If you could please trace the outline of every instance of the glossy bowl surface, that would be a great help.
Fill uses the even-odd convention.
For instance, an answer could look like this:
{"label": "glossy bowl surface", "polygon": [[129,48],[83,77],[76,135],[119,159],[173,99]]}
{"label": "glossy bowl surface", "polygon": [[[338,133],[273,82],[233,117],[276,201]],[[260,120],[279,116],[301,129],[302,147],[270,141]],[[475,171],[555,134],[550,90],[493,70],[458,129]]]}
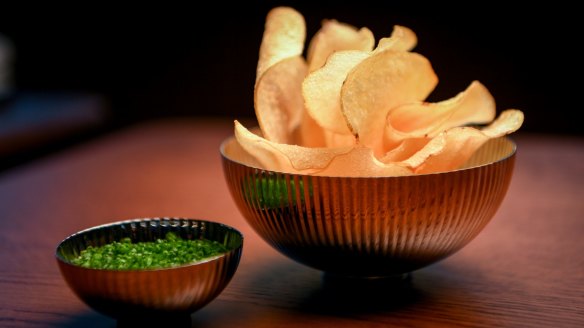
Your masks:
{"label": "glossy bowl surface", "polygon": [[[99,312],[117,318],[140,316],[153,316],[167,314],[189,314],[204,306],[216,297],[227,285],[237,270],[243,246],[243,235],[234,228],[215,222],[182,218],[145,218],[118,222],[95,227],[76,233],[68,237],[57,246],[56,253],[57,262],[64,279],[77,296],[89,306]],[[221,255],[203,261],[171,268],[143,270],[110,270],[86,268],[72,264],[71,260],[90,245],[97,247],[129,236],[134,242],[153,241],[164,236],[171,231],[185,239],[198,239],[202,238],[218,241],[226,245],[229,251]]]}
{"label": "glossy bowl surface", "polygon": [[361,277],[384,277],[403,274],[419,269],[451,255],[471,241],[493,217],[504,198],[512,177],[516,151],[516,145],[508,138],[493,139],[484,145],[468,162],[465,168],[441,173],[395,177],[334,177],[281,173],[254,167],[232,159],[233,154],[241,155],[241,151],[232,136],[222,143],[221,150],[224,175],[233,198],[243,216],[256,232],[273,247],[285,255],[301,263],[334,275]]}

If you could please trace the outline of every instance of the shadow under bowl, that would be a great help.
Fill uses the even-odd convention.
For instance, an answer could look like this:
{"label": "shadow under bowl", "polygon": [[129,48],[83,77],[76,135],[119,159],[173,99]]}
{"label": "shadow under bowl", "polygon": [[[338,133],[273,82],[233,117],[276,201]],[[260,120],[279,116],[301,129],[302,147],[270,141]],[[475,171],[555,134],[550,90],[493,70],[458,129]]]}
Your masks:
{"label": "shadow under bowl", "polygon": [[445,258],[465,246],[482,230],[495,214],[503,200],[511,180],[515,161],[516,145],[507,137],[491,140],[478,150],[462,169],[432,174],[391,177],[336,177],[282,173],[254,167],[234,138],[230,137],[223,142],[220,149],[224,174],[231,195],[240,211],[252,228],[270,245],[293,260],[333,275],[368,278],[398,276],[421,268]]}
{"label": "shadow under bowl", "polygon": [[[56,259],[62,275],[69,286],[79,298],[96,311],[118,319],[132,317],[186,316],[209,303],[226,287],[236,271],[240,260],[243,244],[243,235],[234,228],[215,222],[182,218],[144,218],[113,223],[95,227],[73,234],[61,242],[56,249]],[[89,246],[98,247],[128,237],[134,242],[149,242],[164,238],[169,231],[184,239],[206,239],[219,242],[227,247],[228,252],[202,261],[170,268],[139,270],[117,270],[93,269],[74,265],[71,261]]]}

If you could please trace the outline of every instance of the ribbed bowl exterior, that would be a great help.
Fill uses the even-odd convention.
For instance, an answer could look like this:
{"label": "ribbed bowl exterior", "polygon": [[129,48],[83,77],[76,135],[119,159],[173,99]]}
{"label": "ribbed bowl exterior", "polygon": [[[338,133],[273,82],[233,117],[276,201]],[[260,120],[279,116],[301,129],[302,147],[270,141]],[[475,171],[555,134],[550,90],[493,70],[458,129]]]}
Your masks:
{"label": "ribbed bowl exterior", "polygon": [[470,161],[471,167],[442,173],[399,177],[329,177],[280,173],[251,167],[230,159],[224,150],[234,139],[223,142],[221,150],[224,175],[233,198],[242,214],[254,230],[267,242],[286,256],[311,267],[336,275],[363,277],[381,277],[402,274],[421,268],[453,254],[473,239],[492,218],[503,200],[511,180],[515,158],[515,144],[506,137],[489,142]]}
{"label": "ribbed bowl exterior", "polygon": [[[200,220],[177,218],[154,218],[132,220],[114,223],[89,229],[72,235],[60,243],[56,251],[56,258],[63,277],[76,295],[92,308],[104,314],[117,318],[148,314],[192,313],[214,299],[227,285],[237,269],[241,255],[243,243],[243,237],[240,232],[223,224]],[[128,237],[135,241],[153,241],[164,236],[171,231],[184,239],[197,239],[202,238],[219,241],[231,250],[225,254],[197,263],[172,268],[147,270],[111,270],[89,269],[71,264],[70,260],[90,245],[99,246]]]}

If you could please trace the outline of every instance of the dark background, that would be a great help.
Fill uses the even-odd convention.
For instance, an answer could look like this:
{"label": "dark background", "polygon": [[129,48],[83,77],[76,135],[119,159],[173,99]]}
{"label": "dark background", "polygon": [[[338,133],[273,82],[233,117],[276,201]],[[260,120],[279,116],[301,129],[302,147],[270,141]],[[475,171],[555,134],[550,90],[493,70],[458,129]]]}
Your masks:
{"label": "dark background", "polygon": [[237,119],[253,116],[253,86],[258,53],[265,17],[270,8],[284,4],[296,7],[306,18],[308,39],[316,32],[322,19],[333,18],[359,27],[368,26],[377,38],[390,35],[394,24],[407,25],[417,33],[419,41],[415,50],[429,58],[441,82],[429,99],[436,101],[446,99],[465,89],[472,80],[478,80],[487,86],[497,101],[498,110],[517,108],[524,111],[527,119],[521,131],[564,134],[582,134],[579,121],[581,77],[578,73],[581,59],[575,48],[582,38],[577,33],[580,19],[576,10],[554,2],[515,8],[508,2],[469,2],[465,5],[426,4],[402,1],[361,1],[241,1],[234,5],[224,1],[206,2],[192,2],[187,5],[166,4],[123,6],[98,3],[57,7],[53,4],[42,7],[4,8],[0,11],[0,33],[11,39],[16,48],[15,85],[18,91],[61,91],[98,93],[106,97],[110,106],[107,122],[108,126],[122,126],[139,121],[171,116],[220,116]]}

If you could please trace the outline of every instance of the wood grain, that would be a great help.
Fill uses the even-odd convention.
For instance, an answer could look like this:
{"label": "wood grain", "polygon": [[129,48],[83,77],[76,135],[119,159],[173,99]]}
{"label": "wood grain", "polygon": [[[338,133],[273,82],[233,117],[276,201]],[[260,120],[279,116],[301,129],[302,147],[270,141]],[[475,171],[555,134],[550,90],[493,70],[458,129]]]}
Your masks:
{"label": "wood grain", "polygon": [[114,327],[116,322],[93,311],[77,299],[60,276],[54,257],[54,250],[59,241],[75,231],[96,225],[131,218],[161,216],[180,216],[222,221],[239,229],[246,237],[241,265],[233,280],[219,297],[192,316],[192,327],[376,327],[399,326],[432,327],[584,327],[584,204],[582,197],[584,182],[584,139],[546,135],[517,135],[518,153],[514,177],[507,196],[495,217],[475,240],[454,255],[434,265],[414,272],[409,281],[398,283],[364,283],[331,280],[320,272],[293,262],[272,249],[252,231],[235,207],[223,178],[218,150],[220,142],[232,132],[229,120],[167,120],[138,125],[30,164],[6,171],[0,177],[0,327]]}

